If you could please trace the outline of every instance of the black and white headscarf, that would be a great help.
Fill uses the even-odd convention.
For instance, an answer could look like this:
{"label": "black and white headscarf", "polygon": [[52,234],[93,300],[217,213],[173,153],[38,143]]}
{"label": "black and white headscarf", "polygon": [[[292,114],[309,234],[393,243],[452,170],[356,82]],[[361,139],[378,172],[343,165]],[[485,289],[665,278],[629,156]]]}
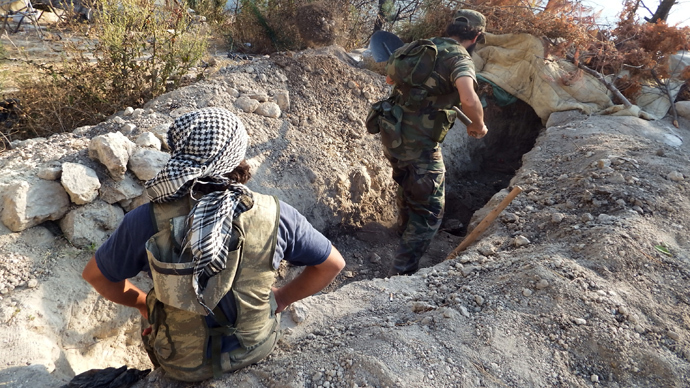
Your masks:
{"label": "black and white headscarf", "polygon": [[[152,179],[146,183],[147,192],[152,202],[167,202],[180,199],[187,195],[191,195],[190,190],[200,177],[219,185],[231,183],[224,175],[233,171],[245,157],[248,140],[248,135],[242,123],[233,113],[221,108],[204,108],[180,116],[173,123],[168,132],[168,144],[171,150],[171,158],[163,169]],[[195,263],[193,281],[193,286],[199,303],[212,313],[203,302],[202,293],[209,279],[225,268],[228,251],[227,242],[231,235],[233,218],[252,207],[253,201],[239,201],[243,195],[251,197],[251,192],[242,184],[234,183],[226,190],[213,192],[202,196],[192,209],[187,219],[187,233],[183,245],[184,249],[189,246]]]}

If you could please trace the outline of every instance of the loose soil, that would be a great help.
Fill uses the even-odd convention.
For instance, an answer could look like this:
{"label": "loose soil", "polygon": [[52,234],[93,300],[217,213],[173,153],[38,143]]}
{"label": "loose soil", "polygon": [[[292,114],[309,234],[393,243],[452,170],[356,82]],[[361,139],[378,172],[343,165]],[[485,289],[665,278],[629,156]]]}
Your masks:
{"label": "loose soil", "polygon": [[[386,278],[396,248],[394,190],[377,136],[367,135],[362,122],[370,103],[386,94],[387,88],[380,75],[350,66],[340,50],[332,49],[273,55],[253,61],[236,61],[218,70],[216,77],[168,94],[146,104],[151,113],[136,123],[141,130],[170,121],[178,113],[205,106],[224,106],[236,111],[230,91],[271,93],[276,87],[290,90],[291,107],[279,120],[238,112],[253,138],[248,157],[255,168],[252,189],[279,196],[296,207],[330,238],[347,260],[347,267],[327,290],[293,305],[282,317],[284,336],[274,353],[261,363],[215,380],[194,384],[175,383],[156,370],[139,383],[141,387],[689,387],[690,375],[690,298],[686,292],[690,276],[690,142],[690,122],[682,119],[678,130],[666,119],[652,123],[637,118],[555,114],[546,129],[526,104],[486,109],[490,133],[468,156],[451,151],[465,134],[459,123],[443,146],[447,166],[464,156],[471,159],[467,169],[448,168],[447,209],[443,225],[422,262],[424,268],[412,276]],[[49,224],[45,224],[14,234],[0,225],[0,340],[0,385],[16,387],[58,387],[86,369],[125,365],[142,369],[151,367],[138,341],[139,322],[136,312],[103,300],[79,276],[94,251],[74,248]],[[81,160],[89,137],[118,129],[112,119],[78,135],[58,135],[36,142],[26,142],[0,154],[0,187],[50,161]],[[443,261],[465,234],[502,200],[509,188],[518,185],[524,189],[476,243],[453,260]],[[300,269],[282,267],[279,282],[289,281]],[[150,283],[143,275],[134,281],[145,289]]]}

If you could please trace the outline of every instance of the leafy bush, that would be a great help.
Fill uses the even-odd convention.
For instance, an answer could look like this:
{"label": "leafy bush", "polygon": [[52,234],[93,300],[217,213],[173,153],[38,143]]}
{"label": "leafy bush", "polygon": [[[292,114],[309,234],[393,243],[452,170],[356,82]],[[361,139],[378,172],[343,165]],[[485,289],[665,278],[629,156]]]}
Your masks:
{"label": "leafy bush", "polygon": [[154,0],[120,0],[116,2],[103,2],[95,23],[90,30],[90,36],[77,43],[66,43],[65,56],[59,65],[43,65],[27,60],[37,71],[37,76],[20,80],[20,93],[16,96],[21,102],[22,121],[5,134],[18,138],[47,135],[58,132],[67,131],[82,125],[94,124],[126,106],[138,106],[170,89],[179,85],[183,78],[201,58],[206,51],[208,36],[202,27],[191,24],[192,20],[185,7],[174,2],[167,6],[154,5]]}
{"label": "leafy bush", "polygon": [[395,29],[397,34],[403,41],[408,42],[419,39],[437,36],[442,36],[446,27],[452,19],[454,8],[442,0],[425,0],[421,6],[419,15],[411,20],[402,21]]}
{"label": "leafy bush", "polygon": [[189,6],[200,16],[204,17],[207,22],[214,24],[223,24],[227,19],[227,13],[225,9],[226,0],[189,0]]}
{"label": "leafy bush", "polygon": [[291,1],[270,0],[266,1],[248,0],[239,0],[239,6],[234,16],[235,20],[231,27],[229,41],[232,49],[240,52],[265,53],[299,48],[301,46],[298,32],[293,22],[298,3]]}
{"label": "leafy bush", "polygon": [[[272,0],[239,0],[237,10],[232,10],[234,21],[231,25],[228,39],[231,49],[242,52],[255,53],[268,53],[278,51],[305,49],[309,44],[329,44],[334,42],[348,49],[358,47],[366,43],[371,32],[373,22],[371,1],[359,0],[334,0],[315,2],[311,0],[294,0],[290,1]],[[324,20],[328,25],[336,27],[337,34],[330,34],[328,30],[306,28],[305,21],[318,17],[321,24],[321,17],[332,16],[333,20]],[[300,36],[300,25],[307,36]]]}

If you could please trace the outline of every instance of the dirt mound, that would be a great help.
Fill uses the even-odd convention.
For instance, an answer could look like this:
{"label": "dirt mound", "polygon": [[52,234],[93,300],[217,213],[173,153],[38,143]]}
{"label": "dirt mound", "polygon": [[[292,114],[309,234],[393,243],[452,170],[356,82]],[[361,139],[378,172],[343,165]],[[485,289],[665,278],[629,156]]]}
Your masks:
{"label": "dirt mound", "polygon": [[315,2],[299,7],[296,11],[295,22],[301,37],[309,46],[314,47],[326,46],[334,43],[337,37],[338,27],[338,19],[335,14],[332,6],[327,5],[323,2]]}
{"label": "dirt mound", "polygon": [[[210,79],[152,100],[136,118],[120,115],[94,127],[19,144],[0,155],[0,189],[10,181],[31,177],[42,167],[57,162],[85,160],[88,138],[133,124],[132,138],[170,123],[174,117],[197,108],[220,105],[238,113],[252,137],[248,158],[255,172],[250,188],[279,197],[295,206],[332,239],[347,261],[347,267],[327,291],[296,304],[282,316],[285,337],[268,360],[217,380],[194,384],[173,383],[157,370],[140,383],[140,387],[236,386],[241,387],[445,387],[449,386],[526,387],[686,387],[690,377],[690,300],[686,294],[690,275],[690,240],[686,235],[690,217],[690,123],[681,118],[681,129],[674,129],[667,121],[649,122],[635,118],[554,114],[545,130],[525,105],[490,109],[492,135],[483,140],[468,140],[461,127],[452,129],[443,145],[448,173],[448,218],[466,217],[486,200],[486,206],[474,214],[469,224],[475,224],[507,194],[506,186],[519,185],[524,189],[478,243],[453,260],[442,261],[462,238],[448,219],[421,263],[428,267],[413,276],[384,279],[398,239],[388,227],[395,218],[394,186],[377,137],[366,134],[362,121],[370,103],[384,96],[388,90],[381,76],[347,65],[348,56],[336,47],[233,63]],[[49,222],[14,234],[0,225],[0,287],[1,385],[58,387],[82,370],[111,366],[150,367],[139,344],[137,312],[113,304],[98,296],[78,275],[94,251],[72,247]],[[250,100],[282,103],[279,119],[242,111],[238,102],[243,96]],[[281,282],[295,275],[295,269],[282,268]],[[151,284],[143,277],[134,281],[146,289]],[[288,91],[289,105],[278,98]]]}

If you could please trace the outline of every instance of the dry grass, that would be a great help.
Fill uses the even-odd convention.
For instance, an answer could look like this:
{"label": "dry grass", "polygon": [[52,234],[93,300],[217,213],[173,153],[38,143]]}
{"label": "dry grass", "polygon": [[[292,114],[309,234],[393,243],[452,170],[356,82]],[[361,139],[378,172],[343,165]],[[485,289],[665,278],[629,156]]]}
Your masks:
{"label": "dry grass", "polygon": [[21,103],[13,112],[19,119],[12,127],[3,129],[4,137],[9,140],[48,135],[69,130],[84,125],[94,124],[126,106],[139,106],[154,97],[181,85],[189,74],[190,69],[205,55],[207,47],[207,30],[202,26],[192,24],[192,16],[186,13],[185,8],[174,6],[163,8],[154,5],[152,0],[122,0],[122,6],[108,3],[103,6],[95,25],[84,25],[74,34],[77,38],[60,40],[61,50],[58,61],[47,62],[28,55],[18,57],[27,70],[26,75],[12,77],[19,90],[5,96],[18,99]]}

